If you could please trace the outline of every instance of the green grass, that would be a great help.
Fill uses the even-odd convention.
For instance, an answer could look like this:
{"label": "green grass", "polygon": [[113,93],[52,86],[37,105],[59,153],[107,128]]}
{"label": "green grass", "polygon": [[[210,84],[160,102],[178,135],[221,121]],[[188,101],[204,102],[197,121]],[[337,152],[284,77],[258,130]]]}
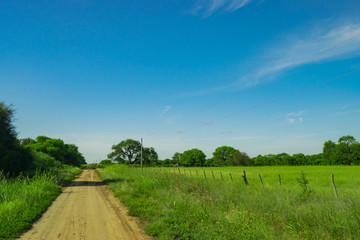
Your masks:
{"label": "green grass", "polygon": [[[356,166],[316,166],[294,167],[256,167],[190,168],[181,168],[180,175],[177,168],[155,168],[142,170],[125,166],[114,165],[97,170],[101,177],[128,208],[130,215],[138,216],[143,220],[146,233],[159,239],[360,239],[360,179],[358,175],[360,168]],[[330,180],[331,173],[335,175],[335,181],[339,194],[339,198],[335,197]],[[309,182],[307,192],[298,180],[303,172]],[[250,184],[246,187],[241,178],[245,169]],[[264,187],[260,183],[259,174],[263,177]],[[281,187],[278,179],[279,173],[282,179]],[[204,179],[203,169],[208,179]],[[232,183],[229,173],[234,177]],[[221,179],[220,171],[225,179]],[[213,180],[212,171],[216,179]]]}
{"label": "green grass", "polygon": [[41,215],[56,198],[61,192],[61,185],[65,183],[81,172],[79,168],[67,167],[57,172],[37,174],[31,178],[23,176],[20,176],[16,178],[7,178],[0,173],[0,239],[13,239],[19,236],[23,232],[30,228],[33,222],[38,219]]}

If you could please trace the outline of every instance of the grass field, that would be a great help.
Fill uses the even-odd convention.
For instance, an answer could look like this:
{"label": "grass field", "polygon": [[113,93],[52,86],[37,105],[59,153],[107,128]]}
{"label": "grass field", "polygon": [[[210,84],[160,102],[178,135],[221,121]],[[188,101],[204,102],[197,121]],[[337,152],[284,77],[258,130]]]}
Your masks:
{"label": "grass field", "polygon": [[[233,167],[211,168],[150,168],[142,170],[138,168],[130,168],[126,166],[112,165],[98,171],[101,177],[129,209],[130,215],[138,216],[143,219],[145,231],[158,239],[360,239],[360,191],[359,187],[360,179],[358,175],[360,167],[356,166],[314,166],[292,167]],[[335,196],[330,180],[333,173],[339,197]],[[306,191],[303,184],[299,184],[303,172],[308,183]],[[249,183],[247,187],[243,182],[241,176],[245,170]],[[261,174],[264,186],[260,182],[259,174]],[[281,177],[281,186],[279,182],[279,173]],[[229,173],[233,176],[232,182]],[[223,175],[223,181],[219,172]],[[206,181],[204,176],[205,169]]]}
{"label": "grass field", "polygon": [[8,178],[0,174],[0,239],[13,239],[19,236],[23,232],[31,227],[32,223],[41,216],[41,215],[56,198],[61,192],[61,185],[65,184],[82,171],[78,168],[71,167],[67,167],[57,172],[38,174],[31,178],[22,176],[15,178]]}

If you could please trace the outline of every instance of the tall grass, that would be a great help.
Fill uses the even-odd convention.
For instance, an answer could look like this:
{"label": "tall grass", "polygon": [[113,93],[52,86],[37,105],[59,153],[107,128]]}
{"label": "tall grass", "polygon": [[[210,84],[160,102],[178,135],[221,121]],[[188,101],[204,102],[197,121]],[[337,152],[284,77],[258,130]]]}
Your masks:
{"label": "tall grass", "polygon": [[80,169],[71,167],[65,167],[60,170],[47,173],[36,173],[33,177],[21,176],[14,178],[9,178],[0,173],[0,239],[12,239],[18,237],[21,233],[30,228],[33,222],[41,216],[41,215],[58,195],[61,193],[61,185],[65,183],[81,171]]}
{"label": "tall grass", "polygon": [[[352,182],[359,169],[355,167],[338,172],[339,178],[338,184],[339,198],[334,197],[330,184],[330,174],[337,168],[315,167],[305,169],[293,167],[271,168],[247,168],[247,174],[250,185],[246,186],[240,178],[243,169],[235,168],[206,168],[207,179],[205,181],[203,173],[204,168],[192,168],[192,174],[187,167],[184,172],[172,169],[138,169],[115,165],[98,170],[101,177],[129,209],[130,214],[144,219],[144,226],[146,233],[161,239],[360,239],[360,191],[357,184]],[[300,183],[302,171],[309,183],[306,191]],[[259,171],[263,174],[264,188],[261,184],[258,175]],[[278,174],[282,175],[282,186],[278,181]],[[211,171],[214,171],[215,181],[213,180]],[[221,178],[219,171],[223,174],[224,182]],[[228,173],[232,173],[233,183]],[[315,181],[318,176],[319,182]]]}

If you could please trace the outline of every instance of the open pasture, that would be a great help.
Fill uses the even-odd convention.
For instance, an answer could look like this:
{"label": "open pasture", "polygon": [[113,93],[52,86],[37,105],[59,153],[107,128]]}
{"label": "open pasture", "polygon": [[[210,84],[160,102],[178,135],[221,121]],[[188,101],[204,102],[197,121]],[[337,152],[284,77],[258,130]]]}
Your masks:
{"label": "open pasture", "polygon": [[[358,175],[359,167],[355,166],[255,167],[186,168],[129,168],[128,166],[112,165],[98,171],[101,177],[128,208],[130,214],[144,219],[144,226],[146,233],[160,239],[360,239],[360,196]],[[335,196],[331,182],[331,174],[334,174],[339,197]],[[249,185],[245,185],[241,176],[245,170]],[[305,189],[303,183],[302,172],[307,182]],[[259,174],[261,174],[264,186],[260,182]],[[278,177],[279,173],[281,177],[281,186]],[[223,181],[219,172],[223,175]]]}
{"label": "open pasture", "polygon": [[342,166],[276,166],[254,167],[205,167],[173,168],[153,168],[145,169],[145,171],[155,171],[166,172],[192,178],[201,179],[205,180],[204,171],[206,176],[206,180],[227,183],[234,182],[238,184],[244,184],[243,177],[245,171],[249,186],[255,188],[263,187],[266,188],[280,188],[291,189],[295,191],[301,191],[305,187],[299,181],[303,174],[308,182],[307,186],[309,190],[319,194],[334,195],[334,191],[331,181],[331,175],[334,174],[334,182],[340,198],[350,195],[360,196],[360,166]]}

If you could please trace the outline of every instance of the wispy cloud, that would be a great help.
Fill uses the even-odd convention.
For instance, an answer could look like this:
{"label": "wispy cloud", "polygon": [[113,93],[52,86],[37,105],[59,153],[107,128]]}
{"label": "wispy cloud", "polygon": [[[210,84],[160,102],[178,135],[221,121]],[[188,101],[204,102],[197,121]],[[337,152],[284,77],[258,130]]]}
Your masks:
{"label": "wispy cloud", "polygon": [[296,123],[302,123],[304,120],[303,114],[305,113],[305,110],[303,110],[296,112],[292,112],[285,114],[281,115],[282,123],[282,124],[291,125],[295,124]]}
{"label": "wispy cloud", "polygon": [[173,108],[172,106],[165,106],[161,113],[159,114],[159,118],[163,117],[163,116]]}
{"label": "wispy cloud", "polygon": [[282,42],[279,48],[275,46],[266,55],[259,58],[267,58],[268,60],[263,62],[260,68],[256,68],[251,72],[234,83],[235,84],[241,87],[252,87],[267,81],[271,80],[280,74],[288,70],[304,65],[316,62],[344,58],[348,58],[360,55],[360,24],[347,24],[324,31],[314,31],[314,33],[305,33],[309,37],[304,38],[296,37],[292,37],[286,42]]}
{"label": "wispy cloud", "polygon": [[244,7],[245,6],[251,2],[253,0],[198,0],[195,4],[193,8],[189,11],[192,14],[197,15],[201,15],[205,17],[209,17],[210,16],[216,12],[220,11],[227,12],[233,12],[240,8]]}
{"label": "wispy cloud", "polygon": [[202,95],[216,92],[232,90],[237,90],[255,87],[266,82],[272,81],[285,72],[301,66],[317,62],[328,61],[355,57],[360,55],[360,23],[347,23],[330,28],[328,27],[320,27],[316,29],[327,29],[325,30],[311,30],[301,34],[307,37],[293,36],[284,37],[284,40],[272,46],[267,47],[263,52],[252,60],[256,67],[250,68],[243,72],[241,77],[229,84],[201,90],[187,94],[190,95]]}
{"label": "wispy cloud", "polygon": [[342,108],[335,109],[335,113],[332,114],[332,116],[344,116],[353,114],[357,114],[360,113],[360,109],[358,105],[354,108],[350,105],[346,105],[344,106],[340,107]]}

